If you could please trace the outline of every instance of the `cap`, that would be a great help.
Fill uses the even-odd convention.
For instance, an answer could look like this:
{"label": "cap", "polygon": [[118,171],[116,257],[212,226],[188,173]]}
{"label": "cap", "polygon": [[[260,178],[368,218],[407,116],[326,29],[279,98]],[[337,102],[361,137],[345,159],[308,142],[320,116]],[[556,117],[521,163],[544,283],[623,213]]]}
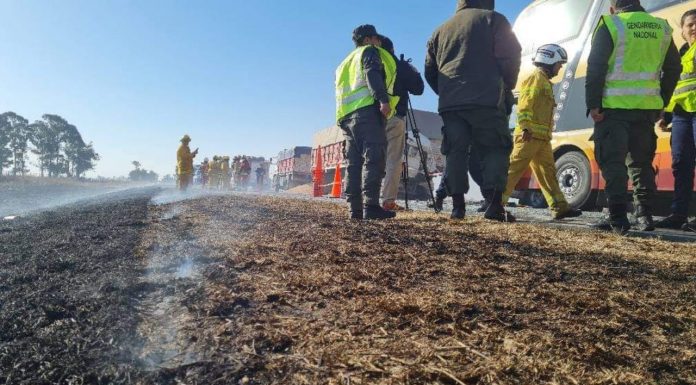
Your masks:
{"label": "cap", "polygon": [[382,48],[393,54],[394,52],[394,45],[392,41],[388,37],[382,36],[381,38],[382,44]]}
{"label": "cap", "polygon": [[377,32],[376,28],[373,25],[367,24],[363,25],[359,25],[353,32],[353,42],[357,43],[361,42],[364,38],[368,37],[377,36],[382,37]]}
{"label": "cap", "polygon": [[640,5],[640,0],[612,0],[611,4],[615,5],[613,6],[620,9],[634,5]]}

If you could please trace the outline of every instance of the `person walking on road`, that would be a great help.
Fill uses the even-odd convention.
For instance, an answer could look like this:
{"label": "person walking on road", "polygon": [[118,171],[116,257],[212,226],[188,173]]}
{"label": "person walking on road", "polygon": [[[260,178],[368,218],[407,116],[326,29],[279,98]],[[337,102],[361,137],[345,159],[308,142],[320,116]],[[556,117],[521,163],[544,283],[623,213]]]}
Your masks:
{"label": "person walking on road", "polygon": [[671,121],[671,143],[673,176],[675,181],[673,199],[671,207],[671,215],[656,223],[657,228],[680,229],[696,232],[696,220],[687,223],[689,212],[689,205],[694,187],[694,169],[696,165],[696,47],[696,9],[692,9],[683,14],[681,21],[681,32],[686,44],[679,50],[682,57],[682,73],[672,98],[666,109],[665,119],[660,120],[660,127],[665,131],[669,131],[668,125]]}
{"label": "person walking on road", "polygon": [[385,173],[386,142],[386,121],[394,115],[398,97],[393,97],[397,65],[392,55],[381,47],[381,37],[373,25],[362,25],[353,30],[353,41],[356,47],[336,69],[336,120],[343,132],[346,142],[346,194],[350,207],[350,219],[387,219],[395,217],[395,212],[384,210],[380,205],[380,192],[382,179]]}
{"label": "person walking on road", "polygon": [[396,202],[403,163],[406,134],[406,117],[409,106],[409,94],[422,95],[424,91],[424,82],[418,70],[402,57],[399,60],[396,56],[393,43],[390,39],[385,37],[382,41],[382,47],[391,54],[396,63],[397,70],[394,88],[394,94],[399,97],[395,115],[387,121],[386,130],[387,147],[386,156],[386,174],[383,181],[382,190],[382,207],[386,210],[403,210]]}
{"label": "person walking on road", "polygon": [[189,147],[191,139],[188,135],[184,135],[181,140],[181,144],[177,151],[177,166],[178,186],[180,191],[185,191],[192,182],[194,169],[193,166],[193,160],[198,153],[198,149],[192,152]]}
{"label": "person walking on road", "polygon": [[653,16],[646,12],[638,0],[611,0],[610,14],[601,18],[593,36],[592,47],[589,55],[586,82],[586,103],[589,115],[595,123],[593,135],[595,157],[606,183],[605,191],[608,200],[609,216],[594,225],[596,229],[624,234],[632,227],[627,216],[627,187],[629,174],[633,183],[633,198],[636,209],[637,229],[643,231],[655,230],[652,215],[656,190],[655,171],[652,165],[656,150],[655,123],[660,112],[669,102],[681,71],[680,57],[672,38],[672,30],[667,21]]}
{"label": "person walking on road", "polygon": [[522,175],[530,166],[552,213],[554,220],[580,216],[582,212],[569,206],[556,178],[556,168],[551,143],[552,134],[554,127],[553,113],[556,105],[552,86],[551,79],[558,75],[568,58],[567,53],[562,47],[555,44],[550,44],[539,47],[533,60],[536,68],[529,77],[522,82],[519,95],[517,119],[517,123],[514,134],[514,145],[511,156],[506,189],[503,195],[503,203],[506,203]]}
{"label": "person walking on road", "polygon": [[480,151],[483,173],[482,189],[491,202],[483,216],[487,219],[502,221],[514,221],[514,217],[505,211],[502,202],[502,195],[506,186],[509,156],[512,145],[506,112],[507,95],[516,85],[521,59],[521,47],[507,19],[499,13],[494,12],[494,0],[459,0],[455,15],[436,30],[428,43],[425,65],[425,78],[435,93],[439,95],[439,112],[444,122],[442,151],[446,158],[446,186],[453,199],[452,219],[460,219],[465,217],[465,195],[469,189],[467,165],[471,146]]}

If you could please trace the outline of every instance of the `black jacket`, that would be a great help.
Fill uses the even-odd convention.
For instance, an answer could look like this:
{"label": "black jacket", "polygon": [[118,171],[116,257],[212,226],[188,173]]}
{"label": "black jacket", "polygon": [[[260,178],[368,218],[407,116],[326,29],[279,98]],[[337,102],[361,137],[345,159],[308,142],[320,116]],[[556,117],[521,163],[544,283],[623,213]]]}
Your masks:
{"label": "black jacket", "polygon": [[[614,49],[614,44],[610,33],[606,24],[602,23],[597,29],[593,38],[591,50],[588,59],[588,63],[586,79],[586,104],[588,111],[597,108],[602,108],[602,101],[606,79],[609,69],[608,64]],[[669,102],[674,91],[682,70],[680,55],[673,41],[672,41],[666,55],[662,69],[662,75],[660,84],[661,88],[661,95],[666,106]],[[641,6],[633,6],[625,10],[625,12],[646,12]]]}
{"label": "black jacket", "polygon": [[400,97],[399,103],[396,107],[396,115],[403,117],[406,116],[408,109],[409,94],[416,95],[422,95],[424,91],[424,81],[418,70],[402,57],[398,60],[395,55],[394,58],[397,64],[397,70],[396,81],[394,87],[394,94]]}
{"label": "black jacket", "polygon": [[366,48],[363,54],[362,60],[363,70],[365,71],[367,80],[368,86],[373,96],[377,102],[388,103],[389,99],[386,87],[384,69],[379,52],[375,47],[371,46]]}
{"label": "black jacket", "polygon": [[506,92],[515,88],[519,72],[521,59],[521,47],[507,19],[493,10],[493,0],[459,0],[456,14],[436,30],[428,43],[425,66],[425,78],[435,93],[439,95],[439,112],[467,109],[474,107],[501,107],[504,102]]}

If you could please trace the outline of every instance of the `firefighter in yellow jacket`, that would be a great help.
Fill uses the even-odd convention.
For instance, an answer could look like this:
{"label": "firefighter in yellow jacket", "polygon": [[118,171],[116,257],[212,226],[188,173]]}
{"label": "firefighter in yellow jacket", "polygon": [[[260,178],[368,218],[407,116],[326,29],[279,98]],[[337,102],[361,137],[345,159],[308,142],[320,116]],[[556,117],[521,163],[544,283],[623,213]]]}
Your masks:
{"label": "firefighter in yellow jacket", "polygon": [[569,206],[559,186],[556,176],[555,162],[550,141],[554,125],[553,116],[555,105],[555,100],[550,79],[556,76],[567,61],[567,52],[561,47],[554,44],[540,46],[534,58],[534,64],[537,68],[521,85],[518,105],[517,122],[514,135],[514,146],[511,154],[506,189],[503,196],[503,203],[506,203],[515,186],[530,165],[555,220],[580,216],[582,212]]}
{"label": "firefighter in yellow jacket", "polygon": [[219,177],[220,173],[219,169],[220,167],[219,160],[219,156],[215,155],[209,167],[210,169],[209,175],[210,181],[210,188],[215,189],[219,188],[220,179]]}
{"label": "firefighter in yellow jacket", "polygon": [[179,189],[184,192],[192,182],[193,176],[193,160],[198,153],[198,149],[192,152],[189,147],[191,139],[188,135],[184,135],[181,140],[181,144],[177,151],[177,172]]}
{"label": "firefighter in yellow jacket", "polygon": [[220,174],[222,181],[222,186],[224,190],[229,190],[231,186],[230,163],[229,164],[230,158],[229,156],[223,156],[222,158],[220,170]]}

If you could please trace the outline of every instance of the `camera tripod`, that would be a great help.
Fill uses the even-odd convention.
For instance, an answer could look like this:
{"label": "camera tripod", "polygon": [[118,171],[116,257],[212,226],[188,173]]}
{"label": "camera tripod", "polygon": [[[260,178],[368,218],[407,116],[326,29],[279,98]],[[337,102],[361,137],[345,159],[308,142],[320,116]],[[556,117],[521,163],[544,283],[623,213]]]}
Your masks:
{"label": "camera tripod", "polygon": [[[433,191],[432,178],[428,169],[427,160],[428,155],[423,148],[420,136],[420,132],[417,125],[413,108],[410,100],[409,99],[406,119],[408,128],[409,126],[418,150],[422,169],[427,183],[430,200],[436,213],[441,212],[435,206],[435,197]],[[405,207],[408,211],[409,207],[408,185],[409,175],[408,154],[409,150],[408,145],[408,131],[405,137],[404,155],[405,157],[404,167],[402,173],[402,179],[404,184],[405,200]]]}

